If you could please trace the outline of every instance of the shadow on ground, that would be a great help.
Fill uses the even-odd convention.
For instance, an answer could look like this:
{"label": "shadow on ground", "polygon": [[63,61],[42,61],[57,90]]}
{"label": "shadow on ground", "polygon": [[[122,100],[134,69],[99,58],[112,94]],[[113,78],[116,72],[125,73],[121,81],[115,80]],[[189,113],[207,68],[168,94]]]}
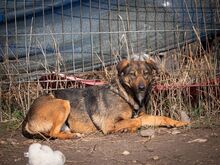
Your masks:
{"label": "shadow on ground", "polygon": [[0,123],[0,165],[10,165],[14,164],[19,165],[23,165],[27,164],[27,158],[24,157],[24,152],[27,152],[29,145],[35,142],[48,145],[53,149],[62,151],[66,157],[66,164],[69,165],[74,164],[91,165],[95,164],[100,165],[118,165],[162,165],[173,165],[210,164],[218,164],[220,161],[220,126],[215,126],[211,128],[204,128],[180,129],[176,130],[164,128],[156,128],[154,136],[150,138],[148,137],[143,137],[138,133],[132,134],[128,133],[120,134],[115,134],[104,136],[100,133],[93,134],[79,139],[61,141],[63,140],[57,140],[43,141],[26,139],[21,135],[21,131],[18,129],[15,131],[7,128],[5,123]]}

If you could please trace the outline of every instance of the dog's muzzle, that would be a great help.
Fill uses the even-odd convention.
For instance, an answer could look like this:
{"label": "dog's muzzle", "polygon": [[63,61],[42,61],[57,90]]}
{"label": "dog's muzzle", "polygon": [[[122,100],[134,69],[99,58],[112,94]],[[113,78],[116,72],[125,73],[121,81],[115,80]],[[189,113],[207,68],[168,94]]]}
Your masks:
{"label": "dog's muzzle", "polygon": [[140,107],[144,106],[144,105],[146,101],[147,95],[150,94],[151,88],[151,82],[147,84],[145,84],[141,83],[137,86],[135,90],[135,94],[136,100]]}
{"label": "dog's muzzle", "polygon": [[143,103],[146,93],[147,87],[144,85],[141,84],[139,85],[138,86],[135,90],[135,95],[136,99],[138,102],[138,103],[140,107]]}
{"label": "dog's muzzle", "polygon": [[138,89],[141,93],[143,90],[143,93],[146,89],[145,85],[144,84],[140,84],[138,87]]}

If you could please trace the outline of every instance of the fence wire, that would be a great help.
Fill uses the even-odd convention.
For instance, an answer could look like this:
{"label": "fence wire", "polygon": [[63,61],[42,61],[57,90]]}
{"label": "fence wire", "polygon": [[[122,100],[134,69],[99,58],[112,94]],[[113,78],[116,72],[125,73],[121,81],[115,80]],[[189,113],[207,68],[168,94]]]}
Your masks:
{"label": "fence wire", "polygon": [[[219,1],[211,0],[182,0],[178,1],[172,0],[66,0],[11,0],[0,1],[0,77],[1,81],[0,88],[0,94],[1,120],[6,119],[12,119],[14,114],[18,112],[25,114],[29,107],[33,98],[39,94],[39,80],[42,76],[54,73],[77,74],[95,70],[117,63],[118,59],[131,57],[135,54],[147,54],[163,56],[167,59],[167,67],[176,73],[182,69],[179,64],[177,68],[173,61],[182,62],[182,57],[191,52],[191,46],[186,53],[188,47],[185,45],[197,42],[200,45],[195,54],[199,51],[201,56],[203,51],[209,52],[212,48],[211,59],[212,69],[217,75],[219,68],[219,49],[218,40],[220,32],[220,5]],[[18,102],[22,111],[16,111],[17,107],[13,105],[14,101]],[[178,57],[173,57],[175,50],[179,50]],[[211,68],[198,68],[206,70]],[[184,49],[184,53],[180,52]]]}

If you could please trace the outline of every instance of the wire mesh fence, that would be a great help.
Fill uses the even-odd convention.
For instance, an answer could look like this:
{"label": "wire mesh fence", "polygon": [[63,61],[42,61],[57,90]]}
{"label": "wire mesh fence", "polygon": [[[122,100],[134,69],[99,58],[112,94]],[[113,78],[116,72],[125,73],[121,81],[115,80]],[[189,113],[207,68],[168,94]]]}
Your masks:
{"label": "wire mesh fence", "polygon": [[[183,0],[179,1],[171,0],[61,0],[55,0],[47,1],[43,0],[2,0],[0,4],[0,95],[1,121],[6,120],[10,120],[17,116],[23,116],[28,109],[32,101],[36,97],[49,87],[48,82],[44,90],[41,81],[47,82],[52,79],[51,76],[56,75],[55,82],[64,82],[64,86],[55,85],[56,88],[69,86],[65,79],[59,74],[77,74],[88,73],[93,74],[99,70],[113,65],[122,58],[129,58],[136,54],[142,54],[146,53],[154,56],[163,67],[170,73],[172,73],[171,77],[160,76],[160,82],[164,85],[179,86],[173,90],[161,90],[152,96],[151,109],[152,113],[165,113],[169,108],[176,112],[176,109],[183,109],[191,112],[194,101],[196,99],[196,103],[195,109],[200,112],[206,110],[211,113],[209,109],[215,108],[217,114],[219,102],[217,94],[219,83],[218,79],[219,69],[219,61],[220,5],[219,1],[211,0]],[[195,98],[192,93],[193,88],[188,86],[184,88],[178,88],[183,84],[199,83],[195,91],[204,91]],[[75,87],[82,87],[78,84],[70,84]],[[40,79],[45,75],[50,75],[44,79]],[[101,74],[96,74],[96,77],[102,77]],[[204,87],[201,83],[208,83]],[[165,95],[169,100],[164,99]],[[209,82],[213,80],[214,84]],[[163,84],[165,80],[167,84]]]}

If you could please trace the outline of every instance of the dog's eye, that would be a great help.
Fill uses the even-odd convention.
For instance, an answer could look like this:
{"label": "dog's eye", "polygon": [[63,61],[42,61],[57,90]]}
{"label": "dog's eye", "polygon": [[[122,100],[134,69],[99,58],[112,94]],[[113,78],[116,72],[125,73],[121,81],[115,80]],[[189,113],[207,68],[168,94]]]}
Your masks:
{"label": "dog's eye", "polygon": [[150,72],[146,70],[145,72],[144,70],[144,75],[145,77],[150,75],[151,73]]}
{"label": "dog's eye", "polygon": [[136,77],[136,76],[135,72],[131,71],[130,74],[130,75],[132,78]]}
{"label": "dog's eye", "polygon": [[149,71],[144,71],[144,75],[143,73],[145,80],[147,78],[151,75]]}

